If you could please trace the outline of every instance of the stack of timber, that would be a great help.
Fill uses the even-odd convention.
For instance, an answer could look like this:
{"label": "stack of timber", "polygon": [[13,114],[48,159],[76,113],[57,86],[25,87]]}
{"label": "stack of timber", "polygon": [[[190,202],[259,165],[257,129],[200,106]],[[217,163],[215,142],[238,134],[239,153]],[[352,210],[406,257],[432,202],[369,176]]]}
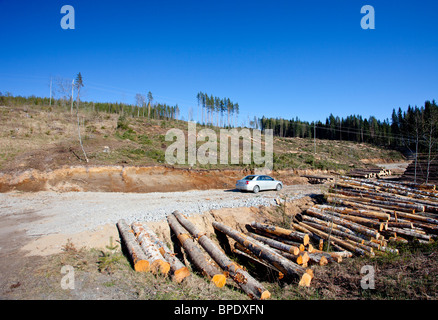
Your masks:
{"label": "stack of timber", "polygon": [[392,174],[391,170],[382,168],[367,168],[365,169],[355,169],[349,172],[347,176],[353,177],[370,179],[371,178],[380,178],[385,176],[389,176]]}
{"label": "stack of timber", "polygon": [[423,183],[438,184],[438,155],[431,155],[429,158],[429,154],[418,154],[417,160],[412,161],[406,169],[401,178],[402,181],[414,182],[419,183]]}
{"label": "stack of timber", "polygon": [[307,178],[309,183],[312,184],[320,184],[329,183],[334,181],[334,177],[332,176],[327,176],[309,175],[303,175],[303,177]]}
{"label": "stack of timber", "polygon": [[174,281],[180,282],[191,274],[188,269],[182,262],[178,260],[168,247],[162,242],[152,230],[145,225],[140,223],[133,223],[130,227],[124,219],[120,219],[116,224],[121,239],[121,243],[137,272],[151,272],[157,275],[167,276],[170,272]]}
{"label": "stack of timber", "polygon": [[[309,287],[313,276],[313,271],[302,266],[295,262],[294,261],[297,255],[294,255],[294,248],[285,249],[286,245],[283,246],[283,250],[289,251],[278,250],[263,242],[257,237],[242,233],[223,224],[215,221],[212,226],[218,231],[226,235],[235,241],[235,248],[234,252],[240,254],[247,256],[256,261],[267,266],[272,269],[278,272],[280,279],[284,277],[292,279],[298,280],[298,285]],[[289,253],[290,257],[284,256]],[[284,255],[279,252],[284,252]]]}
{"label": "stack of timber", "polygon": [[316,205],[308,209],[300,216],[301,224],[321,237],[355,254],[372,256],[380,252],[398,252],[387,246],[388,241],[401,241],[405,242],[414,240],[425,243],[433,242],[438,235],[438,193],[432,185],[407,184],[384,180],[361,179],[350,177],[341,177],[325,196],[327,204],[323,205]]}
{"label": "stack of timber", "polygon": [[[246,226],[251,233],[247,234],[264,245],[269,247],[276,252],[286,258],[305,268],[311,265],[316,265],[323,266],[335,262],[340,263],[343,257],[350,256],[344,252],[326,252],[322,251],[323,247],[323,242],[322,238],[300,225],[295,223],[291,225],[292,229],[286,229],[281,227],[255,221]],[[309,274],[313,274],[310,270],[307,270]]]}
{"label": "stack of timber", "polygon": [[[223,287],[228,276],[233,279],[236,284],[251,298],[255,300],[262,300],[269,299],[272,294],[268,291],[241,266],[228,258],[221,248],[216,245],[206,234],[197,229],[197,227],[178,211],[174,211],[168,218],[169,225],[177,236],[181,244],[193,262],[203,274],[210,278],[219,287]],[[205,251],[216,263],[218,267],[209,262],[206,258],[204,254],[198,246],[198,243]]]}

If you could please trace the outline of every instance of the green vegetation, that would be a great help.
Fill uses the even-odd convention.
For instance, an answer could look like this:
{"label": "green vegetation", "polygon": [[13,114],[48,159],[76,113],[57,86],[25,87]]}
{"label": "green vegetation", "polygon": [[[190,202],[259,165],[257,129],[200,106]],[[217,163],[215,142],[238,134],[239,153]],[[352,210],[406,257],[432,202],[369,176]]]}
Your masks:
{"label": "green vegetation", "polygon": [[377,120],[373,115],[366,119],[359,115],[352,115],[345,118],[335,117],[332,113],[326,120],[324,124],[320,121],[316,122],[311,122],[302,121],[297,118],[288,120],[280,118],[262,118],[259,125],[261,130],[269,129],[273,129],[275,135],[281,137],[290,137],[313,138],[341,141],[351,141],[359,143],[365,143],[392,148],[406,148],[412,151],[417,149],[421,152],[428,152],[432,149],[436,150],[438,139],[438,106],[434,99],[432,102],[428,101],[421,107],[414,107],[408,106],[407,110],[403,112],[400,107],[397,112],[393,109],[391,120],[387,119],[383,121]]}

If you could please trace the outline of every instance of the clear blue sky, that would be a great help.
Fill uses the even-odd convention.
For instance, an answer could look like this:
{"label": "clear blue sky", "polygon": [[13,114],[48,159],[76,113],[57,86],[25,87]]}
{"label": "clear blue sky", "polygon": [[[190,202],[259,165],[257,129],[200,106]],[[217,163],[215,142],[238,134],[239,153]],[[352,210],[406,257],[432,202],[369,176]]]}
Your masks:
{"label": "clear blue sky", "polygon": [[[0,91],[20,95],[48,96],[50,75],[73,79],[78,72],[82,73],[85,85],[83,99],[91,101],[118,101],[134,103],[134,94],[152,92],[156,101],[180,106],[187,119],[187,108],[197,105],[196,94],[201,91],[238,102],[241,109],[240,121],[249,116],[282,117],[288,119],[297,117],[306,121],[323,120],[331,113],[344,117],[351,114],[359,114],[365,117],[373,115],[380,119],[390,118],[393,107],[406,109],[408,105],[423,105],[425,100],[438,99],[438,1],[392,1],[346,0],[324,1],[237,1],[219,0],[94,1],[47,0],[43,1],[0,0]],[[65,3],[75,7],[75,30],[63,30],[60,25],[61,17],[60,9]],[[362,6],[369,4],[375,8],[375,30],[363,30],[360,25]]]}

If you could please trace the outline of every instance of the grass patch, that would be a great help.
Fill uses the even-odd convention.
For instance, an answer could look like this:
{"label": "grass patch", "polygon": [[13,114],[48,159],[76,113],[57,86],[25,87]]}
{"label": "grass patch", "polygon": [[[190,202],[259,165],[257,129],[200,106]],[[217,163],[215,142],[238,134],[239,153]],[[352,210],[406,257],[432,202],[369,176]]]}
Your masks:
{"label": "grass patch", "polygon": [[[223,288],[218,288],[210,281],[192,270],[191,276],[180,283],[173,282],[170,277],[156,276],[151,273],[145,273],[135,272],[126,256],[121,252],[119,247],[107,246],[104,250],[77,248],[70,241],[65,245],[62,253],[52,256],[44,265],[39,267],[35,274],[40,280],[35,282],[36,286],[21,294],[21,298],[25,298],[28,291],[33,300],[46,296],[48,290],[55,299],[99,299],[152,300],[214,300],[218,299],[239,300],[245,300],[249,299],[246,295],[234,286],[232,280]],[[63,290],[60,286],[60,282],[63,275],[59,272],[64,265],[74,266],[75,290]]]}

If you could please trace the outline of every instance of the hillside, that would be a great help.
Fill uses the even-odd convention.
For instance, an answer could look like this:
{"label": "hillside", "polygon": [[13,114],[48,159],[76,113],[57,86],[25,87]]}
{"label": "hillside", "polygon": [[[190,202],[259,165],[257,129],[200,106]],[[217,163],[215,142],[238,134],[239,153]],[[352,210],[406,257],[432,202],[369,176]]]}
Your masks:
{"label": "hillside", "polygon": [[[165,150],[172,142],[165,141],[165,133],[172,128],[181,129],[187,137],[187,122],[178,120],[158,120],[111,113],[101,113],[90,110],[80,110],[79,117],[83,143],[89,162],[85,163],[78,137],[77,115],[61,107],[37,106],[0,106],[0,113],[0,171],[9,173],[31,169],[43,171],[52,170],[65,166],[110,166],[114,165],[129,166],[165,165]],[[371,163],[400,161],[403,157],[400,153],[365,144],[360,144],[346,141],[316,140],[316,153],[313,139],[274,137],[274,170],[299,170],[314,169],[338,171],[367,166]],[[246,169],[248,165],[202,165],[198,163],[193,169]],[[197,125],[198,131],[206,127]],[[209,127],[217,132],[219,128]],[[189,165],[178,165],[183,168]],[[198,141],[198,147],[203,144]]]}

